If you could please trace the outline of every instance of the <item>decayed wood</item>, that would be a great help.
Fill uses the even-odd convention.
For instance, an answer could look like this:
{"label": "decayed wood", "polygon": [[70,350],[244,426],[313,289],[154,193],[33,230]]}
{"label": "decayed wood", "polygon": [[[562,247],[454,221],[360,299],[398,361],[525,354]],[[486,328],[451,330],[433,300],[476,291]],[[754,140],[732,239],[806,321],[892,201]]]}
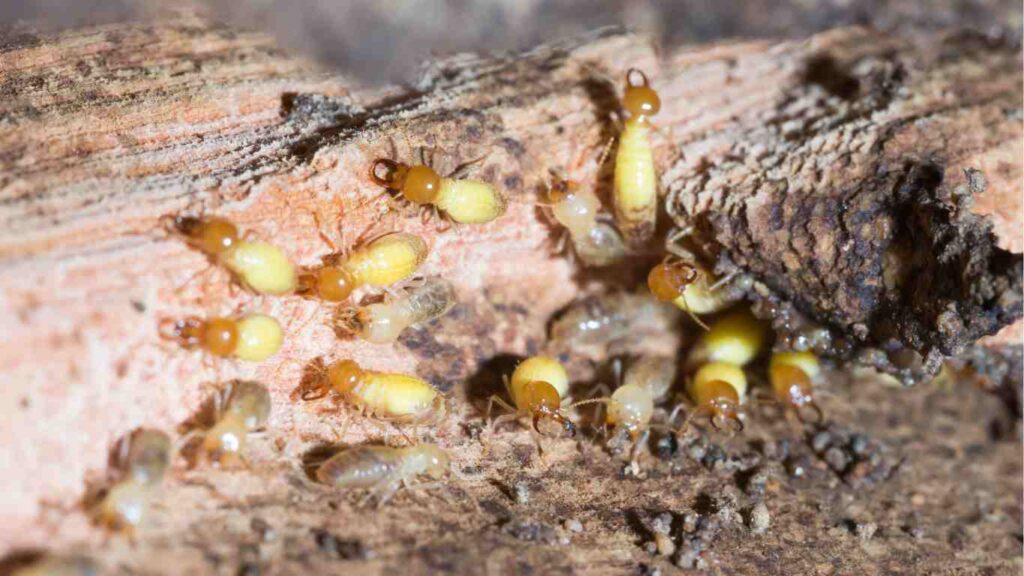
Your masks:
{"label": "decayed wood", "polygon": [[[1019,251],[1019,212],[1006,212],[997,198],[1015,198],[1021,171],[1020,54],[959,39],[945,47],[915,45],[855,28],[790,43],[747,42],[684,50],[660,59],[642,37],[606,33],[512,58],[462,58],[436,65],[414,89],[368,90],[278,53],[266,39],[186,18],[165,25],[92,28],[51,37],[19,36],[0,51],[0,378],[0,456],[5,475],[0,493],[0,541],[10,546],[99,542],[81,514],[65,510],[83,492],[83,478],[102,472],[112,441],[137,425],[172,429],[193,414],[213,382],[248,376],[268,383],[276,406],[269,433],[254,451],[259,470],[244,474],[179,472],[153,530],[142,534],[145,562],[156,562],[171,552],[154,545],[165,528],[199,568],[210,555],[233,558],[241,542],[226,525],[265,509],[289,539],[360,514],[347,502],[336,521],[317,516],[334,497],[305,483],[297,465],[310,446],[332,439],[340,419],[291,398],[304,370],[316,357],[352,357],[373,368],[415,372],[454,393],[462,419],[477,415],[464,403],[497,378],[495,359],[541,350],[549,317],[584,290],[637,279],[630,270],[583,276],[550,249],[551,231],[534,205],[549,168],[568,166],[580,155],[592,157],[578,177],[594,184],[596,155],[609,134],[616,88],[599,71],[618,79],[629,66],[648,70],[665,103],[659,122],[673,139],[659,145],[659,162],[677,212],[709,220],[722,254],[804,311],[852,332],[878,312],[859,286],[863,270],[827,268],[818,284],[802,272],[801,255],[822,258],[810,241],[829,234],[800,230],[792,211],[814,189],[822,194],[891,191],[900,174],[911,176],[938,212],[948,210],[943,195],[970,185],[962,169],[980,168],[989,182],[978,203],[993,215],[1002,247]],[[492,224],[437,235],[433,223],[387,218],[382,223],[428,236],[432,250],[424,272],[443,275],[455,284],[461,303],[451,315],[387,348],[337,340],[326,324],[330,310],[297,298],[259,299],[233,292],[217,271],[195,277],[206,261],[157,229],[159,216],[189,209],[216,212],[285,247],[298,262],[311,263],[328,250],[317,238],[313,212],[352,240],[380,215],[365,169],[374,157],[396,154],[409,160],[422,145],[437,147],[442,169],[488,154],[477,176],[499,185],[512,201],[508,215]],[[614,480],[614,465],[604,457],[589,469],[568,441],[556,444],[548,463],[532,461],[516,443],[485,452],[462,431],[447,438],[460,466],[499,480],[463,485],[476,509],[407,503],[356,524],[377,550],[397,545],[388,538],[402,516],[434,514],[467,539],[502,517],[503,529],[458,545],[422,531],[403,535],[424,550],[414,565],[423,572],[446,562],[468,572],[496,546],[505,546],[500,566],[516,566],[515,540],[544,540],[556,515],[587,515],[590,541],[565,555],[531,547],[524,557],[529,566],[573,567],[601,559],[612,573],[638,562],[630,531],[648,504],[677,510],[723,479],[704,475],[691,490],[659,471],[664,501],[637,501],[650,491],[639,484],[602,503],[603,488],[583,491],[566,509],[521,529],[491,502],[525,473],[527,485],[543,485],[549,513],[571,486]],[[286,325],[287,343],[277,358],[254,367],[222,362],[210,369],[198,357],[158,343],[157,320],[194,312],[224,312],[239,306],[275,314]],[[922,323],[901,319],[894,336],[916,346],[953,350],[967,340],[947,339],[932,325],[933,309],[908,300],[896,313],[923,315]],[[792,245],[777,247],[752,208],[777,202]],[[994,247],[971,262],[1020,289],[1019,263],[995,270],[1000,253]],[[1010,312],[988,324],[966,322],[961,338],[972,339],[1019,311],[1019,301],[998,304]],[[878,267],[892,236],[879,235],[859,262]],[[896,416],[901,402],[929,403],[925,392],[904,401],[880,388]],[[1020,482],[986,468],[970,481]],[[756,566],[741,546],[727,553],[736,566]],[[775,515],[781,530],[801,530],[795,508],[792,517]],[[1002,557],[1007,544],[993,541],[975,553]],[[139,556],[118,547],[108,560],[130,562]],[[992,410],[976,402],[960,414],[974,418]],[[361,441],[374,431],[350,428],[345,441]],[[285,549],[275,552],[275,563],[300,562]],[[633,519],[611,518],[614,509],[635,508]],[[231,502],[222,516],[211,509],[219,497]],[[995,448],[1019,469],[1019,454]],[[849,568],[864,567],[849,544]],[[384,560],[367,566],[380,570],[402,565]],[[794,565],[811,570],[814,551]],[[976,421],[970,437],[984,437],[983,421]],[[864,415],[855,407],[843,412],[851,421]],[[932,454],[927,463],[955,468]],[[586,365],[574,367],[574,376],[589,376]],[[906,426],[937,425],[917,417]],[[878,209],[876,225],[893,213]],[[954,294],[942,286],[928,297]]]}

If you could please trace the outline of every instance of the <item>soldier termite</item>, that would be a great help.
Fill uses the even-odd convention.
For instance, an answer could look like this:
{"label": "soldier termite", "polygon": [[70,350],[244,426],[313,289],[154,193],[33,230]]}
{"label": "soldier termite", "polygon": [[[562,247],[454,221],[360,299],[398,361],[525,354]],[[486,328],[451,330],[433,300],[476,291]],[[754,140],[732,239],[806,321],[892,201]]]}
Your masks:
{"label": "soldier termite", "polygon": [[598,267],[608,266],[622,259],[626,254],[626,248],[621,236],[611,223],[600,218],[601,203],[593,189],[582,188],[577,182],[556,177],[548,192],[549,208],[554,219],[565,228],[575,253],[585,266]]}
{"label": "soldier termite", "polygon": [[99,525],[109,530],[126,534],[130,538],[134,538],[135,531],[146,515],[153,495],[161,483],[168,467],[172,450],[170,438],[164,432],[148,429],[139,429],[134,432],[118,446],[115,462],[121,476],[90,509],[90,514]]}
{"label": "soldier termite", "polygon": [[302,393],[302,399],[308,401],[323,398],[332,390],[338,393],[345,403],[361,410],[364,414],[397,423],[419,423],[438,422],[444,417],[447,409],[444,396],[429,383],[410,375],[380,372],[364,369],[353,360],[338,360],[326,367]]}
{"label": "soldier termite", "polygon": [[[802,352],[777,352],[772,355],[769,362],[769,373],[771,385],[776,399],[794,410],[801,421],[819,423],[823,420],[823,413],[814,400],[814,382],[822,371],[818,359],[812,352],[804,351]],[[805,413],[808,408],[814,413],[814,418],[808,418]]]}
{"label": "soldier termite", "polygon": [[209,218],[179,215],[173,218],[171,225],[174,230],[183,236],[188,243],[228,269],[244,286],[260,294],[280,295],[290,293],[295,289],[297,280],[294,267],[286,255],[278,247],[265,242],[249,240],[239,235],[238,227],[226,219],[214,217]]}
{"label": "soldier termite", "polygon": [[462,165],[446,177],[440,176],[427,162],[421,149],[421,164],[411,165],[385,158],[377,158],[371,165],[369,173],[371,180],[377,184],[400,194],[402,198],[415,205],[426,207],[431,206],[454,222],[465,224],[483,224],[500,217],[506,211],[506,200],[492,185],[479,181],[458,179],[474,164],[483,158]]}
{"label": "soldier termite", "polygon": [[272,404],[268,389],[261,383],[250,381],[234,381],[213,396],[213,408],[215,423],[207,430],[198,430],[191,433],[201,437],[196,454],[196,460],[201,463],[208,463],[214,466],[227,468],[248,465],[243,453],[249,434],[264,427],[269,420]]}
{"label": "soldier termite", "polygon": [[280,325],[273,317],[261,314],[250,314],[239,317],[217,317],[205,319],[196,316],[192,316],[179,320],[167,319],[161,322],[159,331],[162,338],[176,342],[186,349],[199,349],[218,357],[231,357],[246,361],[258,362],[267,359],[278,351],[282,344],[284,335]]}
{"label": "soldier termite", "polygon": [[427,278],[422,284],[408,288],[405,295],[396,299],[359,307],[349,306],[339,308],[335,315],[335,330],[341,335],[354,335],[369,342],[377,344],[387,344],[395,341],[404,329],[412,325],[428,322],[447,313],[456,303],[454,290],[449,282],[439,278]]}
{"label": "soldier termite", "polygon": [[[615,159],[614,180],[614,211],[617,224],[630,246],[639,246],[651,239],[655,230],[657,213],[658,185],[650,136],[652,128],[649,119],[660,111],[660,100],[655,90],[650,87],[646,75],[638,69],[630,69],[626,75],[626,86],[622,101],[622,108],[628,115],[624,123]],[[635,77],[639,77],[639,85],[632,82]]]}
{"label": "soldier termite", "polygon": [[767,336],[767,326],[753,315],[747,307],[739,307],[714,321],[706,332],[702,333],[696,344],[689,351],[686,362],[686,367],[688,371],[710,362],[723,362],[739,366],[747,364],[757,356],[761,349]]}
{"label": "soldier termite", "polygon": [[410,233],[396,232],[380,236],[358,247],[350,253],[336,251],[324,258],[321,266],[304,268],[299,274],[297,292],[301,296],[336,302],[346,300],[355,289],[361,286],[386,287],[410,277],[428,257],[427,243],[420,237]]}
{"label": "soldier termite", "polygon": [[357,446],[338,453],[327,460],[317,468],[316,477],[323,484],[342,489],[362,489],[370,491],[362,503],[376,497],[378,508],[390,500],[400,487],[410,485],[417,477],[425,476],[438,481],[451,469],[449,456],[444,450],[433,444],[425,443],[403,448],[395,448],[384,446]]}

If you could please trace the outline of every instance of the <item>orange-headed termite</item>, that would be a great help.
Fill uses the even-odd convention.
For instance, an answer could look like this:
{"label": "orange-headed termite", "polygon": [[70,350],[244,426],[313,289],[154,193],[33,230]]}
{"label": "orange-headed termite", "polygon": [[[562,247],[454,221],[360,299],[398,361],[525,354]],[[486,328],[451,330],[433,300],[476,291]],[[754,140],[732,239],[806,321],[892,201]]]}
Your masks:
{"label": "orange-headed termite", "polygon": [[457,179],[475,161],[464,165],[447,177],[442,177],[421,158],[421,164],[411,165],[379,157],[370,166],[370,177],[376,184],[397,192],[407,201],[425,207],[432,206],[456,223],[469,224],[480,224],[489,222],[501,216],[506,211],[506,200],[492,185],[479,181]]}
{"label": "orange-headed termite", "polygon": [[178,343],[187,349],[200,349],[218,357],[231,357],[253,362],[265,360],[277,352],[281,347],[284,335],[279,323],[272,317],[261,314],[250,314],[239,317],[217,317],[206,319],[194,316],[178,320],[164,320],[159,327],[161,337]]}
{"label": "orange-headed termite", "polygon": [[179,215],[173,219],[172,228],[184,237],[188,243],[231,271],[243,286],[261,294],[280,295],[292,292],[296,286],[296,275],[294,267],[285,254],[278,247],[265,242],[248,240],[241,236],[236,226],[225,218],[184,216]]}

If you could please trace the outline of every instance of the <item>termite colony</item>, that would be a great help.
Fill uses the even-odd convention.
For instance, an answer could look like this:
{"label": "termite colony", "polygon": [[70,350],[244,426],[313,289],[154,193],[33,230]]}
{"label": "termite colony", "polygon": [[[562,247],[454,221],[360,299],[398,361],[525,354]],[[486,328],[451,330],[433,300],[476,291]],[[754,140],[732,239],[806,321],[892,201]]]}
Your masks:
{"label": "termite colony", "polygon": [[[650,269],[645,288],[590,295],[572,304],[553,320],[545,352],[523,360],[504,379],[506,394],[491,395],[481,415],[489,432],[480,438],[491,443],[500,425],[522,421],[541,450],[543,435],[580,434],[579,418],[604,431],[608,447],[627,445],[631,468],[636,469],[653,430],[679,436],[696,427],[733,435],[744,430],[744,404],[754,395],[747,377],[766,382],[773,399],[805,423],[823,418],[813,396],[821,371],[817,357],[808,350],[777,350],[769,356],[764,378],[747,370],[765,352],[769,329],[742,303],[749,287],[743,278],[717,277],[695,250],[687,247],[688,229],[665,234],[665,259]],[[169,219],[169,228],[211,261],[227,270],[238,285],[251,293],[278,297],[290,295],[322,303],[331,311],[329,323],[339,338],[391,346],[408,327],[429,323],[450,311],[457,302],[457,290],[443,277],[417,275],[431,253],[427,241],[413,233],[394,231],[327,253],[315,266],[295,267],[281,248],[239,233],[238,227],[223,217],[177,216]],[[549,182],[545,207],[583,267],[596,268],[617,264],[629,255],[648,256],[657,234],[658,181],[651,138],[661,101],[644,73],[628,71],[621,105],[625,118],[615,154],[611,207],[604,208],[596,189],[560,176]],[[414,375],[381,371],[345,356],[324,363],[302,384],[296,397],[307,403],[330,397],[352,412],[385,426],[437,426],[453,414],[451,401],[431,383]],[[440,176],[425,160],[413,165],[391,158],[376,158],[364,169],[373,183],[383,187],[389,201],[458,227],[485,224],[500,218],[508,206],[505,197],[489,183],[460,178],[473,161],[447,176]],[[439,480],[454,471],[449,454],[436,444],[411,441],[403,430],[408,446],[364,445],[346,448],[320,463],[310,476],[329,487],[363,489],[380,505],[419,476]],[[251,381],[231,381],[212,396],[212,422],[189,431],[178,445],[192,447],[189,465],[228,469],[252,467],[246,455],[247,437],[271,422],[271,394],[265,385]],[[281,349],[287,335],[279,322],[267,314],[248,312],[222,316],[202,315],[162,319],[157,330],[162,338],[214,361],[265,362]],[[172,443],[163,433],[147,431],[135,435],[124,448],[121,477],[91,509],[95,522],[111,530],[133,534],[172,460]],[[682,353],[659,355],[617,355],[618,344],[642,338],[645,327],[663,331],[688,326],[695,342]],[[576,401],[569,398],[572,381],[561,359],[595,349],[614,375],[613,382],[597,382]],[[355,299],[358,291],[369,291],[370,301]]]}

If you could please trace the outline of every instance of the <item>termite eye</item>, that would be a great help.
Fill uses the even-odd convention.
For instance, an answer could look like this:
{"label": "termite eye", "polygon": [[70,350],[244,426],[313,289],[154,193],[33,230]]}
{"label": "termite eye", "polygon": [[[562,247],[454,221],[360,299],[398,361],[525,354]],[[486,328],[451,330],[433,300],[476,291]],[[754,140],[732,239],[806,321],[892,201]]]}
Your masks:
{"label": "termite eye", "polygon": [[202,337],[203,345],[211,354],[224,357],[230,355],[234,352],[238,338],[237,323],[231,319],[223,318],[215,318],[206,322]]}
{"label": "termite eye", "polygon": [[345,269],[338,267],[326,267],[320,271],[317,280],[317,292],[323,300],[332,301],[342,301],[349,297],[354,287],[354,283],[352,277]]}
{"label": "termite eye", "polygon": [[696,278],[696,269],[684,263],[672,263],[664,262],[654,267],[650,272],[647,279],[649,290],[660,301],[673,301],[682,294],[686,286],[692,283]]}
{"label": "termite eye", "polygon": [[402,191],[403,195],[409,200],[415,203],[422,204],[434,202],[438,194],[441,184],[441,177],[432,169],[423,165],[417,165],[409,168],[405,175]]}
{"label": "termite eye", "polygon": [[219,254],[233,247],[238,242],[238,231],[236,226],[224,219],[215,218],[202,223],[194,233],[197,237],[200,249],[207,254]]}

